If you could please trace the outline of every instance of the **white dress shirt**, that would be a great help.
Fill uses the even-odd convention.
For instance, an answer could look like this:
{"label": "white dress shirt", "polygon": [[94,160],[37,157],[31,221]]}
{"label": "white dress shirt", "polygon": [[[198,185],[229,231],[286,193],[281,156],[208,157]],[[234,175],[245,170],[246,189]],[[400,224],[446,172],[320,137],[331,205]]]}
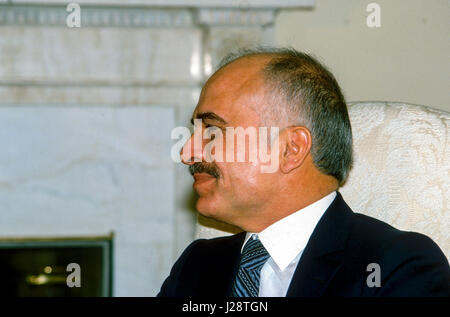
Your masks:
{"label": "white dress shirt", "polygon": [[274,223],[259,233],[247,233],[241,251],[248,239],[258,237],[270,256],[266,263],[262,267],[260,276],[259,297],[285,297],[290,283],[304,249],[313,231],[320,219],[336,196],[336,192],[333,192],[303,209],[299,210],[280,220]]}

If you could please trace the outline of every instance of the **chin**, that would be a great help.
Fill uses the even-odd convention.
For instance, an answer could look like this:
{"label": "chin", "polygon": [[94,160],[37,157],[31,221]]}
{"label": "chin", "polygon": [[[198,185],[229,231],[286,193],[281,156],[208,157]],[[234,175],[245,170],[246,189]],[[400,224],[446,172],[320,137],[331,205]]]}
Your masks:
{"label": "chin", "polygon": [[199,198],[197,202],[196,207],[197,211],[203,216],[214,220],[222,224],[215,228],[218,224],[212,224],[214,229],[222,230],[233,233],[237,233],[242,231],[238,224],[233,221],[231,217],[230,210],[226,208],[221,208],[217,204],[213,204],[211,201],[204,198]]}
{"label": "chin", "polygon": [[199,197],[196,204],[196,208],[198,212],[204,216],[214,218],[214,216],[216,213],[215,209],[212,203],[206,198]]}
{"label": "chin", "polygon": [[209,218],[212,218],[219,221],[223,222],[227,222],[224,216],[225,215],[226,217],[226,210],[222,208],[216,203],[210,199],[204,197],[200,197],[197,201],[196,206],[197,211],[202,215]]}

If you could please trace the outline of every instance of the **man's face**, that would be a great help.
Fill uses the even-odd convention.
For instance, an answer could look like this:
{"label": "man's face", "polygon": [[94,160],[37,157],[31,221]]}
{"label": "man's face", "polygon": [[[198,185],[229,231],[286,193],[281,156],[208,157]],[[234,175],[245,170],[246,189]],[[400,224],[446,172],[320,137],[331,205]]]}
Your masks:
{"label": "man's face", "polygon": [[[203,88],[198,104],[193,114],[193,119],[202,119],[203,129],[197,129],[182,149],[183,163],[188,164],[195,181],[193,186],[198,194],[197,209],[202,214],[240,227],[245,226],[246,222],[255,217],[263,210],[268,199],[273,196],[273,191],[277,188],[278,172],[272,173],[261,173],[261,160],[249,161],[249,143],[246,137],[245,155],[245,162],[237,162],[235,157],[234,162],[226,162],[225,153],[227,146],[226,127],[243,128],[253,127],[257,128],[262,125],[260,117],[261,110],[265,108],[264,87],[260,71],[263,64],[261,58],[243,58],[230,64],[212,76]],[[211,140],[203,140],[202,147],[200,151],[194,149],[194,140],[196,134],[211,126],[219,128],[223,134],[223,144],[224,162],[206,162],[203,151],[204,147]],[[234,143],[234,156],[240,150]],[[194,159],[202,160],[194,163]],[[236,137],[232,142],[236,143]]]}

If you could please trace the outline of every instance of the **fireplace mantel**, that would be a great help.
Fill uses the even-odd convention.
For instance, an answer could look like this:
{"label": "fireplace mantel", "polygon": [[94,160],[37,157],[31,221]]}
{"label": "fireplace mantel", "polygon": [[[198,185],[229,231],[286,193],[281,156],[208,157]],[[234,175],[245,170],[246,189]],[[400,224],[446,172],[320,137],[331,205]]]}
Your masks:
{"label": "fireplace mantel", "polygon": [[[314,0],[286,0],[282,1],[276,0],[197,0],[129,0],[125,1],[121,0],[79,0],[73,1],[80,5],[103,6],[113,6],[128,7],[135,6],[177,8],[237,8],[241,9],[250,8],[301,8],[312,7],[314,4]],[[66,5],[71,1],[61,0],[0,0],[0,3],[21,4],[33,4]]]}
{"label": "fireplace mantel", "polygon": [[[223,1],[219,0],[132,0],[128,1],[114,0],[82,0],[74,2],[80,5],[82,11],[81,18],[81,25],[85,27],[181,27],[200,25],[221,25],[264,26],[273,24],[276,12],[280,9],[293,8],[291,9],[310,8],[314,5],[314,0],[293,0],[289,1],[255,0],[250,1],[246,0]],[[0,25],[20,25],[65,26],[67,14],[65,8],[70,1],[52,0],[0,0]]]}

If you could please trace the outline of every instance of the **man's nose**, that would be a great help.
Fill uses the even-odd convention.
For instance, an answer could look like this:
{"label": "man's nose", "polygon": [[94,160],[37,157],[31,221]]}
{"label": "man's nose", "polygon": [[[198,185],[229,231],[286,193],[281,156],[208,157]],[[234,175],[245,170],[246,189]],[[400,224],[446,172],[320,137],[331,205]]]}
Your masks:
{"label": "man's nose", "polygon": [[203,159],[203,140],[201,137],[201,128],[199,132],[194,132],[184,145],[180,152],[181,160],[184,164],[188,165],[192,165],[196,162],[201,162]]}

